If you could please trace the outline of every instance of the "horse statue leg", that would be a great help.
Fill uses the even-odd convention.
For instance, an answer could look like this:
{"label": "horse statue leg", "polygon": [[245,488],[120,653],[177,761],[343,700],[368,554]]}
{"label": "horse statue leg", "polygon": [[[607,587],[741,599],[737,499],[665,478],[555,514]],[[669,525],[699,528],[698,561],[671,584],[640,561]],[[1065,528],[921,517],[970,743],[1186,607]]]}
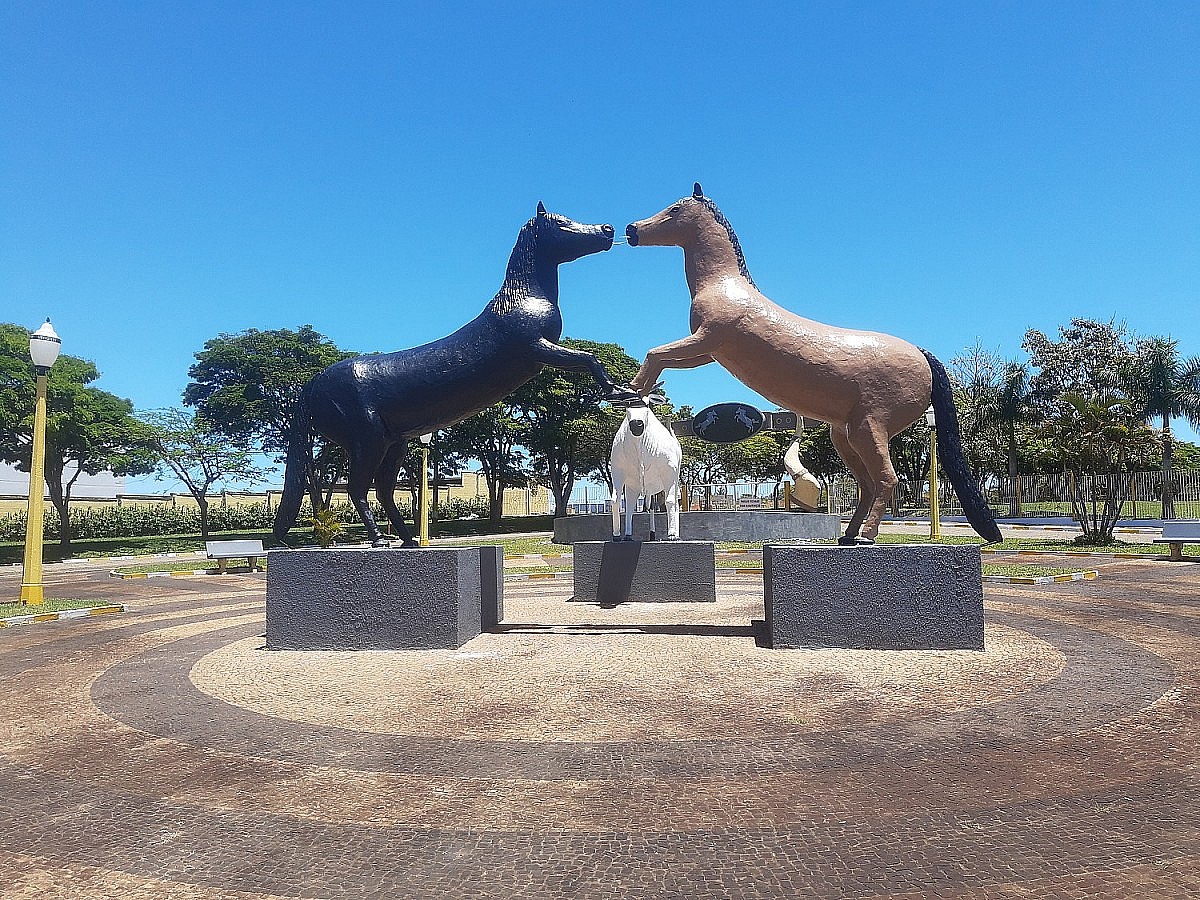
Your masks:
{"label": "horse statue leg", "polygon": [[347,492],[367,531],[368,540],[376,547],[387,546],[388,542],[380,533],[367,500],[367,494],[389,447],[381,435],[367,433],[351,446],[346,447],[350,460],[350,468],[348,480]]}
{"label": "horse statue leg", "polygon": [[[887,509],[898,482],[890,457],[888,430],[883,424],[862,413],[856,413],[847,427],[847,439],[866,471],[868,490],[863,491],[864,497],[869,494],[868,509],[862,521],[862,528],[858,542],[873,543],[878,533],[881,519]],[[858,516],[862,513],[861,505],[854,515]]]}
{"label": "horse statue leg", "polygon": [[848,439],[845,425],[830,424],[830,432],[831,440],[839,457],[851,472],[858,484],[859,494],[855,510],[839,543],[844,544],[873,543],[873,541],[860,540],[859,531],[874,499],[874,484],[870,472]]}
{"label": "horse statue leg", "polygon": [[699,367],[714,361],[713,352],[719,348],[720,340],[711,332],[703,328],[680,340],[649,350],[636,376],[631,382],[631,387],[636,391],[650,390],[658,381],[664,368],[678,369]]}
{"label": "horse statue leg", "polygon": [[375,475],[375,490],[377,498],[397,534],[401,539],[403,548],[416,548],[420,545],[414,540],[395,501],[395,491],[399,472],[404,460],[409,445],[407,441],[399,441],[388,450]]}
{"label": "horse statue leg", "polygon": [[541,337],[532,347],[534,358],[543,364],[557,369],[571,371],[589,371],[596,382],[608,392],[609,399],[631,400],[640,398],[636,392],[617,386],[611,379],[603,364],[592,354],[558,345]]}
{"label": "horse statue leg", "polygon": [[654,499],[654,495],[647,495],[645,499],[645,503],[648,514],[648,525],[649,529],[648,534],[649,541],[656,541],[655,519],[656,513]]}

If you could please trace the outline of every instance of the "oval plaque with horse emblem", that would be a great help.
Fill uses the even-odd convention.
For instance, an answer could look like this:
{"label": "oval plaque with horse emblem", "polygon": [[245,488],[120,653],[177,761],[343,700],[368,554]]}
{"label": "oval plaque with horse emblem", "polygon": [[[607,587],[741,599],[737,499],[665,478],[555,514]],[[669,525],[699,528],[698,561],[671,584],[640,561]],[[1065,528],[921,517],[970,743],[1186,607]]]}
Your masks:
{"label": "oval plaque with horse emblem", "polygon": [[761,430],[764,424],[764,416],[759,410],[745,403],[729,402],[710,406],[700,411],[692,420],[692,427],[696,436],[713,443],[734,443],[747,439]]}

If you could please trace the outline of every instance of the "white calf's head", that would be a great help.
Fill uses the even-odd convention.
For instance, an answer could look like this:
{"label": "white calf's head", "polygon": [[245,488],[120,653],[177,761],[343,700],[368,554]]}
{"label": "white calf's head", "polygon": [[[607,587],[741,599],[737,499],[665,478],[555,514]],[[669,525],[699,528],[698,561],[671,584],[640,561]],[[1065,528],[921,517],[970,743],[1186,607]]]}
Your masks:
{"label": "white calf's head", "polygon": [[644,433],[649,420],[653,415],[648,405],[643,400],[641,403],[627,407],[625,418],[625,424],[632,436],[639,437]]}

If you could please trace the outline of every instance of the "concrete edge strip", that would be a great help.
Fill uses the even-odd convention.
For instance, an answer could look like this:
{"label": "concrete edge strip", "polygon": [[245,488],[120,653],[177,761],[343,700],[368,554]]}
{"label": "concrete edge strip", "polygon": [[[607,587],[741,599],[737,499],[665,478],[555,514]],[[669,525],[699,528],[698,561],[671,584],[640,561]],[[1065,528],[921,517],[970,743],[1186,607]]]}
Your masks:
{"label": "concrete edge strip", "polygon": [[1168,559],[1167,553],[1129,553],[1097,551],[1039,549],[1022,549],[988,548],[981,548],[981,552],[986,554],[1039,556],[1039,555],[1085,557],[1094,557],[1120,559],[1140,559],[1164,560]]}
{"label": "concrete edge strip", "polygon": [[[1079,532],[1078,526],[1013,524],[1003,522],[997,524],[1006,529]],[[1162,529],[1151,527],[1116,527],[1113,532],[1132,534],[1156,534]],[[909,527],[921,527],[927,529],[931,526],[928,521],[892,521],[885,524]],[[966,524],[961,522],[947,522],[943,519],[942,524],[959,525]]]}
{"label": "concrete edge strip", "polygon": [[125,580],[164,577],[185,577],[210,574],[214,569],[203,569],[172,571],[141,573],[120,573],[114,569],[109,572],[110,576]]}
{"label": "concrete edge strip", "polygon": [[81,618],[105,614],[121,613],[127,611],[124,604],[107,604],[102,606],[90,607],[53,612],[28,614],[0,618],[0,627],[23,625],[52,621]]}
{"label": "concrete edge strip", "polygon": [[983,581],[993,583],[1020,584],[1040,584],[1059,583],[1089,580],[1093,580],[1099,577],[1099,573],[1096,569],[1078,572],[1044,576],[1017,576],[983,575]]}

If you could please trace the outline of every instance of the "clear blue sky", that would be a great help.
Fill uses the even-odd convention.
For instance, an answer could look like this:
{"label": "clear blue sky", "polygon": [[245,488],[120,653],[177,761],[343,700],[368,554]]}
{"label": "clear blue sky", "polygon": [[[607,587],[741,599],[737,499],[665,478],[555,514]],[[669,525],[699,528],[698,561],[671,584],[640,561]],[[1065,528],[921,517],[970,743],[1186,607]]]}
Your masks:
{"label": "clear blue sky", "polygon": [[[1186,354],[1200,354],[1200,5],[1183,3],[554,4],[58,3],[8,1],[0,6],[0,319],[32,326],[51,315],[68,352],[93,359],[104,373],[99,385],[149,408],[178,403],[192,355],[217,332],[311,324],[349,350],[392,350],[438,338],[475,316],[498,287],[517,231],[539,202],[574,218],[623,227],[703,185],[737,229],[753,277],[768,296],[807,317],[901,335],[947,360],[976,341],[1016,358],[1026,327],[1051,332],[1074,316],[1124,319],[1138,333],[1174,336]],[[678,249],[622,247],[563,267],[561,302],[568,336],[619,342],[634,356],[686,333],[688,297]],[[671,398],[694,405],[753,396],[715,366],[666,374]]]}

